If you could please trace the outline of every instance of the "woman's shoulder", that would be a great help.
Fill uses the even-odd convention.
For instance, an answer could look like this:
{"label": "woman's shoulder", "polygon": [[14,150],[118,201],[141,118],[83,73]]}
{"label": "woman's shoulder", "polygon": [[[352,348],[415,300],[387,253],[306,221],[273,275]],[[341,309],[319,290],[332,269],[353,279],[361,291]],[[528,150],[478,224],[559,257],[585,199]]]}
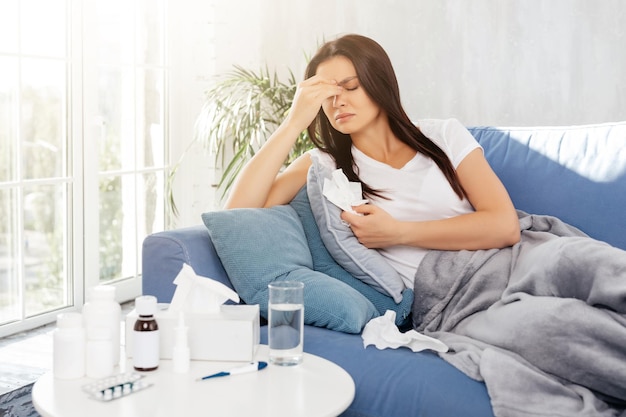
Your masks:
{"label": "woman's shoulder", "polygon": [[465,125],[455,118],[449,118],[445,119],[417,119],[416,125],[424,135],[435,141],[449,141],[452,137],[452,139],[460,137],[467,139],[473,138],[473,137]]}
{"label": "woman's shoulder", "polygon": [[422,133],[440,147],[448,156],[455,167],[459,164],[464,157],[472,150],[480,146],[476,140],[466,127],[457,118],[450,118],[446,119],[419,119],[416,124]]}
{"label": "woman's shoulder", "polygon": [[431,135],[440,137],[444,137],[454,131],[463,130],[467,130],[465,126],[456,118],[438,119],[427,118],[425,119],[418,119],[415,124],[426,136],[430,137]]}

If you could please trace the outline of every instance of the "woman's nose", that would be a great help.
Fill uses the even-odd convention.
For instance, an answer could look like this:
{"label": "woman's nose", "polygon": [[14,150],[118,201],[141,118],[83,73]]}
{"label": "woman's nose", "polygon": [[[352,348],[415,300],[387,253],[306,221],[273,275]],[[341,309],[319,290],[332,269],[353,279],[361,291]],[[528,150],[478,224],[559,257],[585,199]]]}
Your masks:
{"label": "woman's nose", "polygon": [[341,92],[340,94],[333,96],[333,107],[338,108],[336,107],[340,107],[344,105],[344,101],[342,97],[342,96]]}

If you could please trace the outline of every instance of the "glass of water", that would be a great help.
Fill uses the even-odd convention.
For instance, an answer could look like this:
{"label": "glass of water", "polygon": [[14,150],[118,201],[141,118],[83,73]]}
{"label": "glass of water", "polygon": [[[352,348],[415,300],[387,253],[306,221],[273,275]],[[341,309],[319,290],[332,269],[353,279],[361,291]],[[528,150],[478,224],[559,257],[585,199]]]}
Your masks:
{"label": "glass of water", "polygon": [[304,283],[296,281],[281,281],[269,283],[269,301],[268,308],[269,314],[268,323],[269,357],[270,362],[277,365],[288,366],[296,365],[302,362],[303,355],[304,300],[303,295]]}

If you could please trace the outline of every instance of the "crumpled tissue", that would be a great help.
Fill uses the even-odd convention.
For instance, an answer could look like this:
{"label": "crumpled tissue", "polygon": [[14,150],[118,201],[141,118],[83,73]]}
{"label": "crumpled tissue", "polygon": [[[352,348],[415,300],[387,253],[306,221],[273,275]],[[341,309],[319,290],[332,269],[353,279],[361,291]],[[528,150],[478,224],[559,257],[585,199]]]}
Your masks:
{"label": "crumpled tissue", "polygon": [[369,201],[362,199],[362,190],[361,183],[357,182],[350,182],[341,169],[337,169],[332,172],[331,178],[325,178],[323,186],[323,194],[329,201],[343,210],[348,212],[355,213],[352,207],[364,204]]}
{"label": "crumpled tissue", "polygon": [[398,329],[395,324],[396,313],[388,309],[384,315],[370,320],[366,325],[362,333],[363,342],[365,347],[372,345],[381,350],[387,348],[396,349],[400,347],[408,347],[414,352],[418,352],[424,350],[433,350],[437,352],[448,352],[448,347],[443,342],[412,330],[402,333]]}
{"label": "crumpled tissue", "polygon": [[240,299],[237,293],[225,285],[215,280],[197,275],[191,266],[187,264],[183,264],[181,270],[173,282],[177,286],[170,304],[168,310],[172,312],[178,312],[207,313],[216,314],[220,312],[221,306],[225,301],[230,300],[239,303]]}

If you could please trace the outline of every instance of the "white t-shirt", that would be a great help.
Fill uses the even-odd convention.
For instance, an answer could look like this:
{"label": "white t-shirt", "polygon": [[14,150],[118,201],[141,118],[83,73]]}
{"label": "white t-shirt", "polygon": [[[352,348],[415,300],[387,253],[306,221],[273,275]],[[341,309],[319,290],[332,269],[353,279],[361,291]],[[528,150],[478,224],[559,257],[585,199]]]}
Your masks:
{"label": "white t-shirt", "polygon": [[[401,221],[421,221],[443,219],[473,212],[473,208],[467,199],[460,200],[440,169],[431,159],[419,153],[402,168],[397,169],[369,157],[353,146],[352,151],[354,160],[359,169],[359,178],[373,189],[380,190],[387,199],[372,197],[371,202],[385,210],[393,217]],[[433,119],[426,119],[416,122],[422,133],[440,147],[447,155],[455,169],[470,152],[480,146],[468,130],[456,119],[437,120]],[[427,250],[419,247],[399,245],[378,250],[399,273],[407,288],[413,288],[414,275]],[[316,150],[319,156],[334,166],[332,159],[329,155]]]}

